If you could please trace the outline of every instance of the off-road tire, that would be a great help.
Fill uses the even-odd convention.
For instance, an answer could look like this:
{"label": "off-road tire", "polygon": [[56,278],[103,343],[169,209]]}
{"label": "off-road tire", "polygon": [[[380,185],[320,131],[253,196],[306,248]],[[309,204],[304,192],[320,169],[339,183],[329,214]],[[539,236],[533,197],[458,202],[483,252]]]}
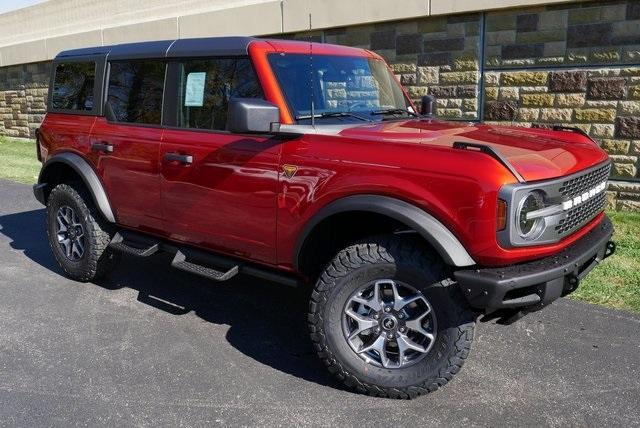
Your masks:
{"label": "off-road tire", "polygon": [[[476,316],[467,304],[456,283],[448,278],[444,263],[431,249],[416,239],[393,235],[374,238],[349,246],[338,253],[321,274],[312,293],[308,318],[311,338],[318,355],[331,372],[345,384],[361,393],[383,397],[408,399],[432,392],[444,385],[460,370],[471,350]],[[367,363],[350,348],[342,330],[341,315],[349,296],[365,282],[383,278],[398,280],[410,284],[430,301],[437,318],[437,334],[434,345],[424,358],[412,366],[389,369]]]}
{"label": "off-road tire", "polygon": [[[107,247],[111,239],[108,223],[97,210],[91,197],[82,183],[75,182],[60,184],[53,188],[47,200],[46,211],[46,227],[49,243],[55,259],[69,277],[77,281],[85,282],[94,281],[102,278],[114,269],[119,259],[119,254],[112,251]],[[71,207],[77,214],[84,229],[85,246],[83,255],[78,261],[73,261],[67,258],[57,242],[56,233],[56,217],[58,209],[65,205]]]}

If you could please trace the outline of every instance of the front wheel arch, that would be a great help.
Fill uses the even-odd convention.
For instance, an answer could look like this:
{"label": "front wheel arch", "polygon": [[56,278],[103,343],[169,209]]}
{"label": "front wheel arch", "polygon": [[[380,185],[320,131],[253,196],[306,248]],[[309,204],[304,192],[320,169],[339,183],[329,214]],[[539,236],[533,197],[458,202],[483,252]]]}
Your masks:
{"label": "front wheel arch", "polygon": [[[369,194],[349,196],[337,200],[320,209],[304,227],[295,247],[293,257],[295,269],[303,273],[304,256],[314,235],[319,232],[319,226],[333,220],[338,220],[339,216],[348,213],[363,213],[386,219],[408,230],[416,232],[439,254],[446,264],[459,267],[472,265],[476,264],[463,245],[453,233],[437,219],[419,207],[398,199],[386,196]],[[382,231],[375,231],[367,235],[377,234]]]}

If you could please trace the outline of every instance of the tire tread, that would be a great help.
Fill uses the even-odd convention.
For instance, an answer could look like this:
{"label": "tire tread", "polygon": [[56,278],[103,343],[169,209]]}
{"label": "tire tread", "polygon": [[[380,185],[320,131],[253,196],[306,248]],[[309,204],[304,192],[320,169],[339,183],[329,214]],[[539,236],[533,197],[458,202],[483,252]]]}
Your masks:
{"label": "tire tread", "polygon": [[347,386],[361,393],[379,397],[410,399],[435,391],[446,384],[458,373],[468,357],[473,339],[475,322],[463,322],[468,318],[470,309],[464,303],[464,298],[458,290],[454,281],[447,279],[440,281],[439,285],[446,288],[453,298],[462,303],[457,308],[456,319],[462,320],[457,328],[454,344],[455,352],[452,352],[443,368],[435,376],[419,384],[401,388],[393,388],[383,387],[363,381],[355,374],[348,371],[338,360],[329,347],[323,328],[324,322],[321,309],[327,305],[327,299],[332,288],[336,286],[336,281],[347,274],[353,269],[382,262],[396,263],[391,253],[401,253],[405,263],[410,263],[425,271],[441,270],[443,264],[421,242],[408,239],[400,239],[396,236],[386,236],[370,239],[365,242],[353,244],[339,252],[321,274],[311,295],[308,317],[308,323],[311,339],[319,357],[333,375]]}
{"label": "tire tread", "polygon": [[55,257],[66,274],[76,280],[83,282],[87,282],[102,278],[113,269],[117,261],[117,255],[111,252],[108,248],[111,238],[108,224],[98,212],[89,194],[81,183],[62,183],[53,188],[47,200],[47,211],[59,199],[68,197],[72,199],[79,209],[78,215],[84,220],[86,226],[85,231],[85,251],[88,251],[86,261],[81,269],[72,269],[65,260],[60,260],[54,247],[54,241],[48,226],[48,218],[46,228],[49,242]]}

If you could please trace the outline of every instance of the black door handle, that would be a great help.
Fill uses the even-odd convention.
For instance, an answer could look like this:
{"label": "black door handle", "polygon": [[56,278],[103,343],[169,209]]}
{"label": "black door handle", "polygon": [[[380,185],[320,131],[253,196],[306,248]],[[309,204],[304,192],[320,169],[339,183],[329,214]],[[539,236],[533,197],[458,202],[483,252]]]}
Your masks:
{"label": "black door handle", "polygon": [[167,153],[164,155],[164,159],[168,162],[178,162],[185,165],[188,165],[193,163],[193,156],[191,155],[187,155],[176,153]]}
{"label": "black door handle", "polygon": [[103,142],[101,143],[92,143],[91,147],[92,151],[99,152],[108,153],[112,153],[113,151],[113,145]]}

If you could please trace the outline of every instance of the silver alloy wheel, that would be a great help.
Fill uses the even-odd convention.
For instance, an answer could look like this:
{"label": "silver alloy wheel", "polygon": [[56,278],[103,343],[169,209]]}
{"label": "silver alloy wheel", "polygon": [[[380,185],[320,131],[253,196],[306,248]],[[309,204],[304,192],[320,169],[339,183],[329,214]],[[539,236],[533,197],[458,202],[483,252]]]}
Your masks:
{"label": "silver alloy wheel", "polygon": [[59,245],[65,255],[69,260],[74,261],[80,260],[84,254],[84,229],[75,212],[70,206],[61,206],[56,213],[57,229],[56,233]]}
{"label": "silver alloy wheel", "polygon": [[429,352],[435,343],[436,335],[436,318],[430,303],[423,294],[407,284],[389,279],[383,279],[366,284],[352,295],[345,306],[342,318],[343,331],[346,339],[353,351],[366,362],[383,368],[403,368],[421,361]]}

